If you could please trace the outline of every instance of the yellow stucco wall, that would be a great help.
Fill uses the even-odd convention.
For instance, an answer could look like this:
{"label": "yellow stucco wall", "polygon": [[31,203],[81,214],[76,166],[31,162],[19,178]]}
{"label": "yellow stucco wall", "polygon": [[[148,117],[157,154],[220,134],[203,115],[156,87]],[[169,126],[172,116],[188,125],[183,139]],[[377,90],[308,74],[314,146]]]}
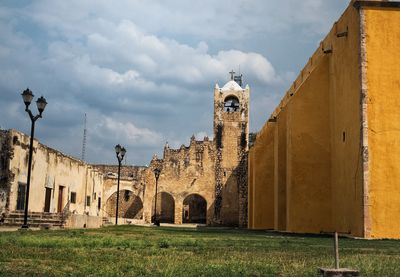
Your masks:
{"label": "yellow stucco wall", "polygon": [[[355,236],[363,236],[364,223],[362,201],[363,197],[361,140],[360,130],[361,124],[360,99],[360,45],[359,34],[360,26],[358,10],[350,5],[317,49],[271,116],[271,118],[276,120],[273,137],[258,137],[255,146],[251,150],[254,157],[266,151],[264,147],[274,147],[274,168],[262,167],[274,171],[274,228],[277,230],[315,233],[337,231]],[[250,163],[250,172],[253,172],[251,189],[253,194],[264,183],[263,176],[251,167],[256,163]],[[257,201],[250,197],[251,212],[257,211]],[[264,215],[257,227],[268,223],[270,218]],[[267,122],[262,132],[270,128]],[[341,36],[336,34],[348,32]]]}
{"label": "yellow stucco wall", "polygon": [[253,152],[251,148],[248,153],[248,228],[255,229],[253,217],[254,219],[254,208],[255,204],[254,204],[253,189],[256,184],[253,179],[254,173],[254,150]]}
{"label": "yellow stucco wall", "polygon": [[287,105],[287,159],[286,163],[287,185],[287,230],[299,232],[318,232],[331,230],[331,209],[330,196],[331,192],[330,175],[330,147],[329,138],[330,134],[329,121],[329,86],[329,56],[324,55],[318,66],[299,88]]}
{"label": "yellow stucco wall", "polygon": [[368,101],[368,136],[370,179],[369,188],[371,224],[371,237],[379,237],[400,238],[400,148],[400,100],[399,96],[400,90],[400,13],[399,9],[365,8],[366,30],[367,75]]}
{"label": "yellow stucco wall", "polygon": [[249,218],[249,223],[252,229],[274,229],[274,149],[273,142],[274,132],[273,123],[267,123],[263,130],[257,135],[257,139],[258,143],[250,150],[249,158],[251,171],[248,173],[255,178],[251,178],[249,183],[250,189],[249,197],[251,198],[252,207],[251,208],[251,218]]}
{"label": "yellow stucco wall", "polygon": [[274,175],[274,189],[275,201],[274,222],[275,229],[280,230],[286,230],[287,204],[286,200],[287,196],[286,173],[287,147],[287,110],[285,106],[279,114],[276,120],[275,132],[274,139],[274,154],[275,159],[274,166],[275,164]]}
{"label": "yellow stucco wall", "polygon": [[[334,52],[329,57],[329,94],[330,120],[329,127],[331,131],[330,139],[331,149],[331,185],[332,225],[335,230],[342,233],[348,233],[354,236],[360,237],[364,236],[363,231],[364,222],[362,209],[363,187],[361,163],[362,165],[361,136],[360,132],[361,124],[360,97],[360,30],[359,11],[350,5],[326,39],[324,44],[331,44]],[[337,37],[336,34],[348,30],[348,35],[344,37]]]}

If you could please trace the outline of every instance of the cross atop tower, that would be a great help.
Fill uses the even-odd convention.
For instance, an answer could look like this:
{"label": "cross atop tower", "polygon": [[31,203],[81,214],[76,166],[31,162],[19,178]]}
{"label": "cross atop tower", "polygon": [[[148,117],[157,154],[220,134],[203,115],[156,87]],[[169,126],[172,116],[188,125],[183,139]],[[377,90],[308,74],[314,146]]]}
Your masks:
{"label": "cross atop tower", "polygon": [[229,72],[231,75],[231,80],[234,80],[234,74],[237,73],[233,71],[233,68],[231,72]]}

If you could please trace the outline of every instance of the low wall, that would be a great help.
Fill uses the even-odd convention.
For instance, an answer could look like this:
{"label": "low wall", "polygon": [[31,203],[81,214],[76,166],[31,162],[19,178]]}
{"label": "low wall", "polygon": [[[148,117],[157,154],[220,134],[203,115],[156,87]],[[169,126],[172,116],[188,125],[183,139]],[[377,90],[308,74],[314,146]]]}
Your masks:
{"label": "low wall", "polygon": [[102,218],[102,217],[95,216],[81,215],[74,214],[69,217],[69,218],[66,223],[65,227],[68,228],[97,228],[101,227],[103,223]]}

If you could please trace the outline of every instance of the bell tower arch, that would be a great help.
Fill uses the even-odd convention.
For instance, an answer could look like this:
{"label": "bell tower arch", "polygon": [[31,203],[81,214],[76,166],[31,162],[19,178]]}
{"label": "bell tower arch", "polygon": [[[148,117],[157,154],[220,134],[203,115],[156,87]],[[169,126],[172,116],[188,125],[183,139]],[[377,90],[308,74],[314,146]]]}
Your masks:
{"label": "bell tower arch", "polygon": [[235,72],[231,71],[231,79],[221,88],[216,84],[214,91],[214,143],[216,151],[215,178],[215,201],[214,218],[215,224],[230,225],[235,226],[239,225],[239,190],[240,192],[239,183],[238,168],[246,157],[248,149],[249,125],[249,99],[250,89],[248,85],[244,88],[241,87],[242,81],[241,76],[234,76]]}

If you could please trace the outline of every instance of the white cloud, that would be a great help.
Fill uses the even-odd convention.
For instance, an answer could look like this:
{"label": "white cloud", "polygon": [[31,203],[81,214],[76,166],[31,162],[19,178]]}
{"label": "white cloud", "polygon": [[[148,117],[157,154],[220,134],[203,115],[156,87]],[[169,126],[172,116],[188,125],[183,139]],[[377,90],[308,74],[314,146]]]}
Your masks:
{"label": "white cloud", "polygon": [[138,144],[142,146],[145,145],[155,146],[160,145],[162,136],[160,133],[151,130],[147,128],[140,128],[136,126],[131,122],[125,122],[118,120],[118,121],[108,117],[102,117],[94,127],[92,132],[99,137],[107,137],[111,138],[115,141],[120,141],[125,144],[132,145]]}
{"label": "white cloud", "polygon": [[273,83],[279,80],[271,63],[262,54],[235,50],[219,51],[215,56],[208,53],[208,46],[203,40],[195,47],[180,43],[176,40],[161,38],[151,34],[147,34],[132,22],[127,20],[123,20],[116,24],[101,19],[106,26],[114,26],[114,32],[99,29],[93,34],[88,22],[76,22],[76,25],[87,26],[81,30],[81,40],[69,40],[65,38],[52,42],[49,46],[48,56],[45,62],[54,68],[63,68],[55,72],[61,75],[61,79],[69,78],[80,81],[82,85],[96,87],[122,86],[126,88],[137,89],[156,89],[156,87],[166,83],[175,84],[179,83],[194,85],[202,84],[216,79],[226,79],[227,72],[239,66],[252,81],[264,84]]}
{"label": "white cloud", "polygon": [[[77,156],[80,151],[81,137],[77,138],[76,134],[82,134],[82,115],[86,112],[94,121],[88,126],[90,139],[88,145],[89,160],[99,162],[114,159],[112,147],[117,143],[125,144],[138,160],[148,162],[154,152],[161,150],[165,140],[172,142],[188,142],[191,134],[199,132],[198,137],[207,132],[212,137],[212,94],[214,83],[219,82],[222,86],[228,79],[230,69],[238,70],[239,65],[246,81],[252,87],[252,129],[262,127],[264,115],[269,113],[294,77],[297,67],[283,67],[280,60],[288,60],[289,64],[302,46],[296,39],[313,35],[312,48],[316,45],[319,37],[331,24],[328,20],[337,18],[337,8],[348,0],[329,1],[315,0],[297,1],[293,0],[283,1],[272,0],[220,1],[206,0],[198,2],[177,0],[133,1],[129,0],[111,1],[106,0],[68,1],[38,0],[16,5],[13,1],[0,2],[0,97],[0,124],[4,127],[26,130],[25,116],[19,92],[29,86],[37,96],[43,94],[49,102],[48,107],[38,129],[38,138],[53,147]],[[280,40],[284,36],[288,44],[271,47],[272,42]],[[286,55],[295,48],[293,56]],[[298,58],[307,62],[307,56]]]}

